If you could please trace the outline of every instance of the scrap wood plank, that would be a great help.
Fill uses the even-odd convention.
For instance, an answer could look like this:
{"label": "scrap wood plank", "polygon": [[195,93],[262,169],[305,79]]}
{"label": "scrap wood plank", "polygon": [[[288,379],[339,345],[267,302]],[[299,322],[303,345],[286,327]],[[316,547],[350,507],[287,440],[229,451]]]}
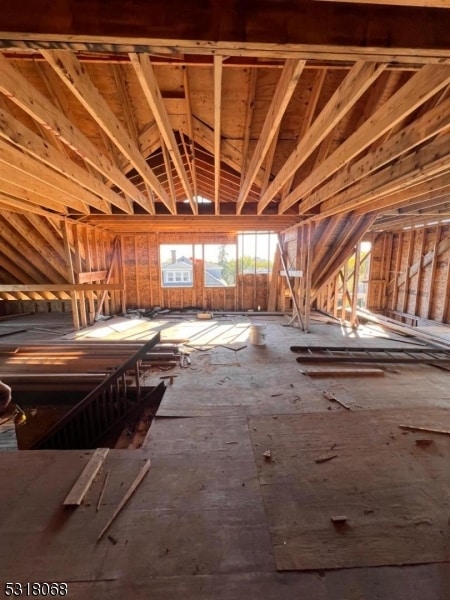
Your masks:
{"label": "scrap wood plank", "polygon": [[350,406],[345,403],[337,398],[334,393],[326,391],[322,391],[325,398],[331,401],[333,401],[337,403],[347,410],[351,410]]}
{"label": "scrap wood plank", "polygon": [[348,377],[371,376],[384,376],[385,370],[374,368],[363,369],[365,368],[343,369],[336,367],[338,368],[316,369],[299,369],[300,372],[311,377]]}
{"label": "scrap wood plank", "polygon": [[64,501],[64,506],[79,506],[83,500],[89,488],[107,456],[109,452],[109,448],[98,448],[94,453],[80,475]]}
{"label": "scrap wood plank", "polygon": [[403,425],[399,425],[400,428],[412,431],[426,432],[435,433],[439,434],[450,435],[450,431],[448,430],[444,430],[431,428],[416,426]]}
{"label": "scrap wood plank", "polygon": [[132,483],[110,519],[108,521],[100,533],[97,539],[97,543],[100,540],[112,524],[118,515],[124,507],[134,492],[135,492],[150,469],[151,463],[150,459],[147,459],[145,463]]}

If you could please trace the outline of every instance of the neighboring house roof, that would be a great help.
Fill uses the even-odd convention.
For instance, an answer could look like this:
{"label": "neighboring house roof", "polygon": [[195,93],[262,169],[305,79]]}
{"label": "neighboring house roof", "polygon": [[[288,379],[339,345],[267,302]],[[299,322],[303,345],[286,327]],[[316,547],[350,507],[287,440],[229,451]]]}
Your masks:
{"label": "neighboring house roof", "polygon": [[[227,282],[223,279],[214,275],[211,271],[223,270],[220,264],[209,262],[205,262],[205,286],[228,287]],[[184,257],[179,257],[176,262],[161,266],[163,271],[192,271],[193,265],[191,259]]]}
{"label": "neighboring house roof", "polygon": [[162,270],[192,270],[192,261],[189,259],[185,257],[180,257],[176,262],[170,263],[162,266]]}
{"label": "neighboring house roof", "polygon": [[[176,262],[166,264],[162,266],[162,269],[175,269],[184,268],[188,265],[191,269],[193,265],[192,260],[188,258],[183,256],[183,257],[178,258]],[[222,269],[221,265],[217,263],[205,261],[204,263],[206,269]]]}
{"label": "neighboring house roof", "polygon": [[224,279],[218,278],[213,275],[207,270],[206,269],[205,276],[205,282],[206,286],[224,287],[228,287],[228,285]]}

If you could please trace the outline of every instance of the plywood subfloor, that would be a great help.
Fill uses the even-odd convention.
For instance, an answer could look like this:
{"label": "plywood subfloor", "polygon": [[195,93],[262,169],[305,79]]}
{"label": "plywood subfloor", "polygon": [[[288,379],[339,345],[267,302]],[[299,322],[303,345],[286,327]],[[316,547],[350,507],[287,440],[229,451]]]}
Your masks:
{"label": "plywood subfloor", "polygon": [[[409,506],[406,515],[410,521],[428,506],[422,491],[432,489],[431,504],[439,483],[442,487],[430,521],[414,522],[414,531],[428,542],[427,532],[449,517],[448,502],[442,477],[450,452],[447,438],[440,438],[429,448],[417,448],[412,440],[423,435],[390,432],[394,411],[406,422],[443,426],[449,405],[448,374],[432,367],[401,366],[375,382],[328,378],[318,381],[302,375],[289,346],[302,343],[340,345],[347,343],[379,346],[384,341],[370,336],[368,328],[348,329],[313,321],[309,335],[285,326],[286,318],[267,318],[266,346],[252,346],[247,338],[252,317],[239,316],[216,323],[177,318],[159,324],[165,338],[189,338],[207,351],[192,350],[190,367],[167,371],[178,376],[169,386],[141,450],[113,450],[83,504],[73,512],[63,512],[62,501],[91,454],[76,451],[0,453],[0,581],[69,581],[70,598],[84,600],[165,599],[226,600],[245,598],[263,600],[405,600],[448,600],[450,573],[447,562],[411,566],[363,567],[329,570],[325,560],[313,571],[277,571],[279,543],[274,545],[273,522],[265,507],[267,484],[260,481],[264,449],[278,450],[268,443],[282,420],[313,419],[320,431],[317,435],[328,444],[330,430],[343,436],[344,426],[329,429],[328,421],[361,422],[369,443],[359,454],[370,450],[365,461],[359,456],[355,465],[368,476],[365,482],[360,476],[351,508],[361,506],[361,493],[373,475],[370,499]],[[336,485],[335,504],[345,500],[348,489],[333,473],[350,482],[357,478],[351,467],[360,437],[348,436],[337,459],[317,465],[314,461],[316,446],[301,446],[299,457],[311,462],[307,477],[322,474],[314,480],[316,494],[326,495]],[[97,535],[114,510],[140,466],[147,457],[152,461],[151,471],[109,532],[112,537],[95,544]],[[277,486],[271,485],[274,503],[282,505],[287,495],[285,471],[298,452],[298,431],[286,445],[287,464],[276,460],[271,467],[281,468]],[[412,526],[408,520],[405,528],[385,528],[386,545],[409,545]],[[386,482],[392,456],[398,481],[397,493],[374,489],[379,481]],[[147,335],[156,322],[144,322],[110,334],[114,336]],[[52,338],[52,334],[35,330],[7,338],[22,341]],[[106,468],[112,472],[100,512],[94,511]],[[323,390],[331,391],[351,406],[351,413],[324,398]],[[257,440],[251,423],[254,419],[266,424],[267,439]],[[145,383],[152,385],[168,373],[153,368],[145,373]],[[49,330],[55,325],[54,339],[62,331],[60,315],[57,326],[47,317],[40,325]],[[293,506],[288,531],[295,532],[299,523]],[[221,343],[247,347],[236,353],[217,346]],[[383,522],[383,511],[362,515]],[[358,565],[358,551],[352,550],[353,564]],[[40,326],[34,314],[29,323]],[[330,446],[316,448],[323,455]]]}
{"label": "plywood subfloor", "polygon": [[[448,465],[450,450],[450,436],[404,432],[397,426],[406,422],[415,425],[450,430],[450,414],[443,409],[413,409],[407,412],[396,409],[384,411],[338,411],[321,414],[283,415],[275,417],[250,417],[249,426],[278,570],[300,570],[439,562],[450,560],[450,531],[447,508],[450,497],[450,475]],[[345,515],[348,520],[342,525],[334,525],[330,518]],[[433,440],[429,446],[418,446],[414,440],[425,438]],[[315,462],[330,455],[335,457],[325,462]],[[264,458],[263,451],[271,451],[271,459]]]}

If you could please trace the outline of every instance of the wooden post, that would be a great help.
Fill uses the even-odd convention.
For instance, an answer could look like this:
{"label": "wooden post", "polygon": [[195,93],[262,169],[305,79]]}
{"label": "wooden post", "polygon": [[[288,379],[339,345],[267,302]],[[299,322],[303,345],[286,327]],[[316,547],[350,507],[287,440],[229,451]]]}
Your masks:
{"label": "wooden post", "polygon": [[416,295],[414,307],[414,315],[419,316],[419,307],[420,289],[422,281],[423,271],[424,267],[423,266],[423,258],[425,246],[425,237],[426,239],[425,231],[425,227],[422,230],[422,240],[420,245],[419,262],[419,267],[417,273],[416,291]]}
{"label": "wooden post", "polygon": [[348,284],[348,260],[346,260],[344,264],[343,271],[342,281],[343,287],[342,298],[341,319],[344,323],[346,320],[347,297],[348,288],[347,290]]}
{"label": "wooden post", "polygon": [[[106,239],[106,232],[102,232],[101,235],[100,245],[102,261],[104,269],[108,269],[108,255]],[[103,296],[104,312],[106,316],[111,314],[110,300],[108,292],[104,292],[102,298]],[[113,257],[111,254],[111,259],[110,266],[108,272],[109,277],[107,282],[109,283],[112,277],[113,273],[112,264],[113,266]]]}
{"label": "wooden post", "polygon": [[[86,267],[87,271],[92,271],[92,262],[91,241],[91,237],[90,235],[91,231],[87,225],[84,229],[85,255]],[[88,291],[87,294],[89,310],[89,323],[91,324],[94,322],[95,312],[94,296],[92,291]]]}
{"label": "wooden post", "polygon": [[277,298],[278,282],[280,267],[280,249],[278,245],[277,245],[275,253],[271,276],[270,281],[270,287],[268,305],[267,309],[270,313],[277,310]]}
{"label": "wooden post", "polygon": [[435,232],[435,241],[433,249],[433,256],[431,270],[429,286],[428,301],[426,315],[428,319],[432,319],[433,309],[433,294],[436,272],[437,262],[438,246],[440,241],[441,233],[441,226],[437,226]]}
{"label": "wooden post", "polygon": [[358,326],[357,311],[358,293],[360,270],[361,260],[361,243],[359,242],[356,247],[355,254],[355,262],[353,274],[353,280],[352,301],[350,323],[352,328],[356,328]]}
{"label": "wooden post", "polygon": [[[63,220],[61,224],[63,236],[64,246],[66,254],[67,266],[68,264],[69,279],[70,283],[75,284],[75,280],[73,268],[71,250],[70,248],[68,222]],[[80,329],[80,323],[78,309],[77,293],[73,290],[70,294],[71,298],[73,321],[74,327],[77,331]]]}
{"label": "wooden post", "polygon": [[383,273],[383,282],[381,308],[386,309],[388,300],[387,295],[387,288],[390,277],[391,266],[393,247],[393,233],[386,233],[385,235],[387,236],[386,243],[384,258]]}
{"label": "wooden post", "polygon": [[312,266],[312,256],[313,252],[312,248],[314,231],[314,223],[308,223],[306,226],[306,241],[304,236],[303,236],[305,252],[305,270],[304,274],[305,282],[304,286],[305,290],[304,297],[305,301],[304,308],[304,331],[308,332],[310,324],[311,296]]}
{"label": "wooden post", "polygon": [[[80,242],[79,229],[79,225],[75,224],[72,226],[73,230],[74,245],[75,257],[75,268],[77,273],[81,273],[83,271],[82,266],[81,253]],[[78,296],[79,300],[79,308],[81,320],[81,325],[83,328],[87,327],[86,301],[84,292],[80,291]]]}
{"label": "wooden post", "polygon": [[408,250],[407,264],[405,274],[404,294],[403,298],[402,307],[402,312],[405,313],[407,312],[408,300],[409,289],[410,283],[410,272],[414,253],[415,235],[415,231],[411,230],[410,234]]}
{"label": "wooden post", "polygon": [[335,276],[334,281],[334,293],[333,310],[333,314],[335,318],[338,318],[338,304],[339,286],[340,272]]}
{"label": "wooden post", "polygon": [[449,253],[447,261],[446,287],[446,291],[444,304],[442,318],[442,322],[447,323],[449,322],[448,316],[448,312],[450,301],[450,253]]}
{"label": "wooden post", "polygon": [[398,240],[398,244],[396,260],[394,279],[394,289],[392,297],[392,302],[391,307],[393,311],[397,310],[397,306],[399,291],[399,283],[401,264],[402,255],[403,247],[404,235],[403,231],[399,233]]}
{"label": "wooden post", "polygon": [[118,251],[119,271],[119,279],[120,283],[124,286],[124,288],[120,295],[121,301],[121,310],[122,314],[126,314],[126,291],[124,270],[123,249],[123,236],[120,236],[120,238],[117,238]]}
{"label": "wooden post", "polygon": [[304,326],[300,310],[291,283],[288,273],[289,273],[287,264],[284,257],[282,248],[280,234],[278,237],[278,242],[280,249],[280,258],[283,269],[287,275],[283,279],[286,281],[293,301],[293,316],[289,323],[291,324],[295,319],[298,319],[300,327],[304,330]]}
{"label": "wooden post", "polygon": [[[109,284],[114,268],[114,261],[117,260],[118,246],[118,238],[116,238],[113,251],[111,257],[111,263],[109,267],[105,281],[106,284]],[[108,291],[104,290],[98,302],[96,315],[96,319],[100,315],[102,308],[108,293]]]}

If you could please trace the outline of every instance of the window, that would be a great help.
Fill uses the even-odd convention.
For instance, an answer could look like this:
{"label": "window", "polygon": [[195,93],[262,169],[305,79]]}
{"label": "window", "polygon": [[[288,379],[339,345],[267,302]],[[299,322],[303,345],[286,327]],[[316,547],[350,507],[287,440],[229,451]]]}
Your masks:
{"label": "window", "polygon": [[187,245],[173,244],[174,245],[164,244],[160,246],[161,281],[163,287],[192,287],[194,279],[193,276],[194,267],[193,248],[191,244]]}
{"label": "window", "polygon": [[204,277],[205,287],[231,287],[235,286],[236,278],[236,244],[205,244],[203,247],[204,273]]}
{"label": "window", "polygon": [[239,260],[238,269],[239,273],[244,275],[271,274],[274,256],[277,243],[277,238],[276,234],[260,232],[256,233],[241,233],[238,237]]}

